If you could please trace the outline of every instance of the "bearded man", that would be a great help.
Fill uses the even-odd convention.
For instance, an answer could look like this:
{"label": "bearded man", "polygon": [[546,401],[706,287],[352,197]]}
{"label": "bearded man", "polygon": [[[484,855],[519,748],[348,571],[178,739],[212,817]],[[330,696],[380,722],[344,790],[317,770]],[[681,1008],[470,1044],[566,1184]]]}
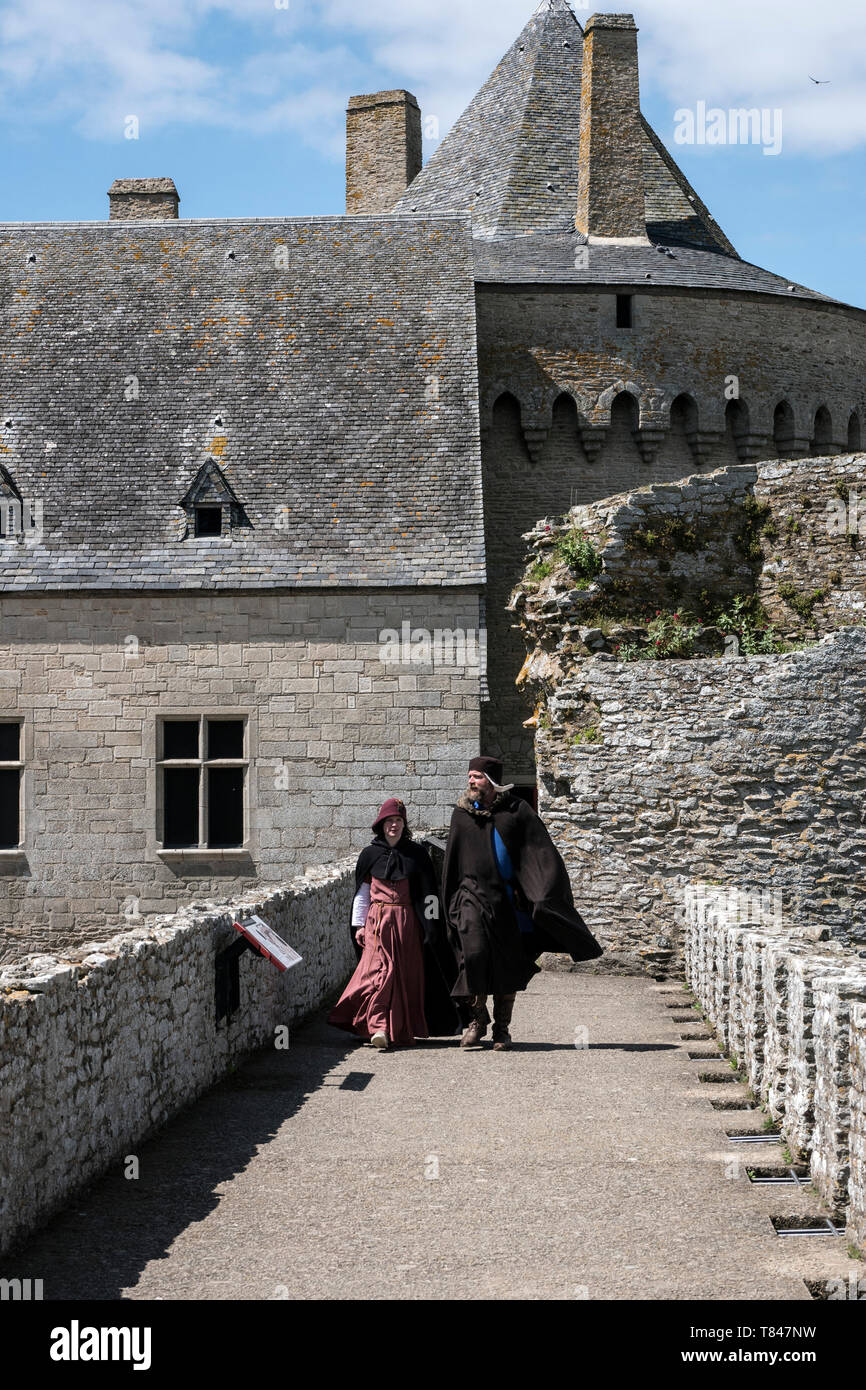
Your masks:
{"label": "bearded man", "polygon": [[491,1021],[486,1000],[493,994],[493,1051],[505,1051],[513,1044],[509,1030],[515,998],[539,970],[536,958],[543,952],[567,953],[575,961],[595,959],[604,953],[575,908],[568,872],[542,821],[525,801],[511,794],[514,784],[502,785],[502,763],[490,757],[477,757],[469,763],[469,788],[460,798],[452,814],[442,879],[442,895],[451,938],[458,960],[459,974],[451,992],[458,1004],[470,1011],[471,1019],[461,1041],[461,1047],[478,1047]]}

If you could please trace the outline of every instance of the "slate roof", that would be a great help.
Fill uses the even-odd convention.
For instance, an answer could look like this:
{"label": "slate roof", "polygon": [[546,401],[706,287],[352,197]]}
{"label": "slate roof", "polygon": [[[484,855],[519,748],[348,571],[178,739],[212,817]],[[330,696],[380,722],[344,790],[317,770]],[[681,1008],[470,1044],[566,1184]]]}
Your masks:
{"label": "slate roof", "polygon": [[[486,239],[573,230],[578,191],[583,30],[566,0],[544,0],[517,40],[395,207],[395,211],[470,210],[475,238]],[[733,248],[646,121],[644,149],[648,234],[672,241],[733,252]]]}
{"label": "slate roof", "polygon": [[[264,588],[317,585],[483,584],[484,569],[474,288],[467,219],[426,215],[412,220],[390,217],[0,225],[0,458],[23,498],[43,502],[42,543],[0,539],[0,589],[145,588]],[[181,504],[208,458],[218,465],[249,522],[227,538],[181,538],[189,522]]]}
{"label": "slate roof", "polygon": [[648,271],[655,283],[729,290],[749,290],[836,303],[799,285],[791,295],[787,280],[744,262],[652,128],[642,117],[647,233],[650,242],[675,248],[676,260],[666,260],[651,247],[591,248],[589,270],[575,270],[573,250],[578,193],[583,31],[567,0],[543,0],[526,27],[393,210],[401,214],[457,210],[471,213],[477,278],[482,282],[620,284],[645,283]]}
{"label": "slate roof", "polygon": [[[647,247],[596,243],[586,246],[582,237],[572,232],[473,242],[476,280],[480,283],[618,285],[646,290],[654,286],[772,294],[788,299],[811,300],[833,305],[839,302],[733,256],[669,243],[658,243]],[[581,247],[589,257],[585,269],[576,264]]]}

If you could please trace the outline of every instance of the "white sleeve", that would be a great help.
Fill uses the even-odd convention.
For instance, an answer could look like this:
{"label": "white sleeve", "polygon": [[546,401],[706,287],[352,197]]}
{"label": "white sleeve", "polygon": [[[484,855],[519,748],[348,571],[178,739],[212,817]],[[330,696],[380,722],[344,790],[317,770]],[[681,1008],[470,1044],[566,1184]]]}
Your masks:
{"label": "white sleeve", "polygon": [[369,883],[363,883],[355,896],[353,903],[351,925],[356,928],[365,926],[370,907],[371,895],[371,887]]}

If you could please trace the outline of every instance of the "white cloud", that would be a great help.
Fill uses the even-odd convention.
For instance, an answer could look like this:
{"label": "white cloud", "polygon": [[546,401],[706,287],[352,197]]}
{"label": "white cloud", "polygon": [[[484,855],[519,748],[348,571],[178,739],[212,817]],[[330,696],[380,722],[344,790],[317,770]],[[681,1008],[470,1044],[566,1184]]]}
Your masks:
{"label": "white cloud", "polygon": [[[643,87],[670,100],[672,108],[693,106],[701,98],[713,106],[782,109],[786,151],[833,154],[866,144],[866,107],[862,78],[866,65],[866,9],[860,0],[829,0],[821,6],[800,0],[729,0],[713,5],[684,3],[680,0],[654,0],[638,9]],[[814,86],[808,76],[827,80],[830,85]]]}
{"label": "white cloud", "polygon": [[[335,158],[341,158],[345,103],[351,93],[393,85],[410,87],[447,131],[531,15],[533,0],[290,0],[290,9],[277,9],[274,0],[29,0],[8,0],[0,9],[0,96],[9,119],[40,121],[64,118],[93,138],[117,138],[118,120],[132,112],[152,126],[183,122],[256,131],[291,130]],[[821,8],[803,0],[639,0],[634,7],[640,32],[643,92],[674,110],[702,99],[715,106],[753,106],[783,109],[785,151],[830,152],[852,149],[866,142],[866,108],[861,77],[866,60],[866,8],[861,0],[829,0]],[[245,47],[240,58],[219,45],[219,23],[242,25]],[[831,81],[820,88],[808,81],[808,73]],[[583,22],[592,10],[575,7]]]}

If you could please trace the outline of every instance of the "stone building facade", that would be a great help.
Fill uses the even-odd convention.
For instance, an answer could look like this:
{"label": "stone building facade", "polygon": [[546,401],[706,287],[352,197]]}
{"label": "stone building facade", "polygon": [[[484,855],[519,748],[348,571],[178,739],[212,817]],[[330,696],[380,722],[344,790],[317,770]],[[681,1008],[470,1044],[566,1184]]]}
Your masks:
{"label": "stone building facade", "polygon": [[0,228],[0,272],[5,282],[0,455],[4,493],[0,654],[0,872],[3,956],[59,947],[188,902],[273,883],[367,843],[373,813],[392,789],[408,799],[417,822],[442,823],[479,745],[484,566],[471,244],[465,218],[432,216],[408,222],[393,218],[200,222],[136,220]]}
{"label": "stone building facade", "polygon": [[525,654],[507,600],[523,569],[523,535],[539,520],[638,486],[765,460],[825,457],[860,447],[866,314],[743,261],[641,113],[637,30],[631,15],[593,15],[582,27],[566,0],[545,0],[424,169],[421,165],[421,110],[405,89],[352,97],[347,114],[347,217],[184,221],[172,179],[116,180],[105,224],[0,224],[0,513],[0,956],[37,944],[44,949],[147,911],[169,911],[190,897],[281,881],[307,864],[352,849],[382,795],[403,794],[429,826],[445,822],[471,753],[502,754],[508,779],[532,797],[538,777],[529,712],[515,685]]}

